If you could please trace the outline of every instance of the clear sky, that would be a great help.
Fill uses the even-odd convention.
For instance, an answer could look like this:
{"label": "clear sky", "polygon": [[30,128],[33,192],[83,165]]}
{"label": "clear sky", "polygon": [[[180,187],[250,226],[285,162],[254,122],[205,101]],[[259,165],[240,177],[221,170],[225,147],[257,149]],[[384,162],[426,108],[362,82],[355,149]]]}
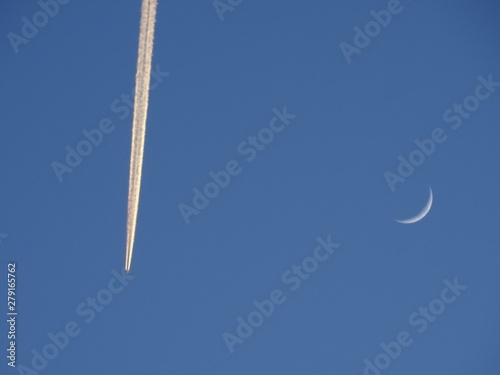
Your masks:
{"label": "clear sky", "polygon": [[[499,7],[494,1],[431,0],[351,1],[247,0],[159,1],[141,196],[132,272],[123,278],[131,126],[130,95],[134,86],[141,1],[5,0],[0,3],[1,109],[0,114],[0,262],[2,374],[217,374],[262,375],[497,374],[500,364],[499,230],[499,102],[500,98]],[[7,263],[16,262],[16,369],[8,367]],[[433,207],[423,220],[407,225],[393,221],[415,216],[427,203],[430,185],[434,195]]]}

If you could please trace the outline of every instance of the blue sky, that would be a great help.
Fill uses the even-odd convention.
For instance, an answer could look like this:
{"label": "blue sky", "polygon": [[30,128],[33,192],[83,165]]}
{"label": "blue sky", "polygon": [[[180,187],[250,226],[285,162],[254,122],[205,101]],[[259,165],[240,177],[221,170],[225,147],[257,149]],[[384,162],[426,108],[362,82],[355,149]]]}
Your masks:
{"label": "blue sky", "polygon": [[[132,117],[126,105],[134,85],[141,2],[62,1],[45,20],[38,2],[6,0],[0,4],[2,97],[0,150],[1,168],[0,264],[5,302],[7,263],[17,263],[16,370],[8,366],[6,357],[0,365],[5,374],[130,374],[159,372],[166,374],[399,374],[497,374],[500,301],[494,292],[500,280],[498,166],[500,78],[497,23],[499,8],[493,1],[382,1],[330,2],[220,0],[232,9],[218,14],[212,1],[163,1],[159,2],[153,61],[155,88],[151,90],[141,196],[131,279],[123,279],[126,212]],[[399,155],[407,161],[419,141],[430,138],[437,127],[447,137],[405,178],[391,189],[383,173],[398,173]],[[232,161],[240,168],[209,202],[186,222],[178,205],[193,205],[194,189],[201,190]],[[223,341],[225,332],[238,337],[238,325],[257,309],[253,301],[271,300],[273,294],[280,302],[253,332],[232,346]],[[355,26],[363,30],[373,17],[371,13],[397,9],[365,48],[355,44]],[[429,185],[435,194],[432,209],[422,221],[407,226],[393,220],[418,214],[427,201]],[[23,36],[23,23],[35,19],[45,24],[30,38]],[[290,278],[296,265],[309,268],[296,290]],[[284,130],[271,132],[270,121],[285,110],[291,121],[274,120]],[[442,115],[458,113],[461,104],[461,126],[456,129]],[[249,137],[274,136],[267,145],[250,146]],[[88,154],[67,165],[68,148]],[[54,359],[39,360],[40,372],[31,363],[43,350]],[[340,47],[343,42],[358,49],[347,59]],[[9,346],[5,321],[1,332],[4,354]],[[52,350],[51,332],[62,340],[56,354]],[[397,354],[391,359],[380,344],[388,344]],[[89,148],[85,132],[93,133],[95,145]],[[252,160],[239,147],[256,149]],[[54,161],[67,168],[58,178]],[[341,245],[320,247],[318,238]],[[74,336],[58,335],[69,326]],[[419,308],[431,309],[427,319]],[[10,32],[25,40],[17,43]]]}

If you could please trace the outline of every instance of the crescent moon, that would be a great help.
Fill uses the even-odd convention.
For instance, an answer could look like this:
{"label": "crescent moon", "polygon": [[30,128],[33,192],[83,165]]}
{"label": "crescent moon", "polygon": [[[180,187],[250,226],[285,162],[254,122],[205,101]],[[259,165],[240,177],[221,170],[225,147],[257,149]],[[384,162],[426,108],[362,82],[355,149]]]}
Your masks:
{"label": "crescent moon", "polygon": [[427,215],[431,208],[433,201],[433,194],[431,189],[429,186],[430,195],[427,203],[420,213],[408,219],[401,220],[393,219],[397,222],[404,224],[410,224],[415,223],[421,220]]}

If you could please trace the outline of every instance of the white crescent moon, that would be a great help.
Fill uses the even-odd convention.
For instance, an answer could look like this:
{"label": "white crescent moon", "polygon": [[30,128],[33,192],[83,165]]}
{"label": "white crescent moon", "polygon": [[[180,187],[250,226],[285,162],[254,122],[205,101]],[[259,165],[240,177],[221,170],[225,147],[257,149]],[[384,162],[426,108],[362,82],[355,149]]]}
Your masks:
{"label": "white crescent moon", "polygon": [[418,222],[426,216],[430,210],[433,202],[433,194],[431,189],[429,186],[430,195],[427,203],[420,213],[419,213],[415,216],[408,219],[401,220],[393,219],[397,222],[404,224],[410,224]]}

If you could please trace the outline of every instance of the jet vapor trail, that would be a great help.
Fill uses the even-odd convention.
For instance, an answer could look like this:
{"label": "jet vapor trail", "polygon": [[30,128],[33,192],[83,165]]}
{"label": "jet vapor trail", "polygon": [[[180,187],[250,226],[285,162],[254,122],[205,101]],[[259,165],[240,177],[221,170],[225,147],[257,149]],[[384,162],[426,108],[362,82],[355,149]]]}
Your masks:
{"label": "jet vapor trail", "polygon": [[142,170],[146,123],[148,104],[151,66],[155,20],[156,14],[157,0],[143,0],[142,4],[141,13],[137,68],[132,131],[132,141],[130,167],[128,204],[127,233],[127,237],[125,267],[126,272],[130,271],[132,257],[137,218]]}

